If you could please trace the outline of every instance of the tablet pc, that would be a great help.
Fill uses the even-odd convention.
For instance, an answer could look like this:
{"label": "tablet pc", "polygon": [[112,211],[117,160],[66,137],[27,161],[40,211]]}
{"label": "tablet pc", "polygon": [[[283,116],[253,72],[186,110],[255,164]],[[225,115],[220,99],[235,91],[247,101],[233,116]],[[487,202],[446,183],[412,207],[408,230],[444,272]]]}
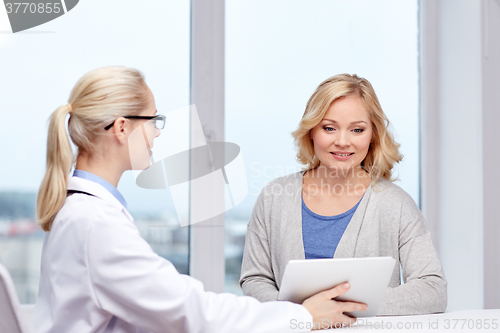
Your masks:
{"label": "tablet pc", "polygon": [[396,261],[391,257],[372,257],[368,258],[311,259],[303,260],[290,260],[286,267],[279,292],[278,300],[283,300],[301,304],[307,298],[321,291],[326,290],[345,282],[349,282],[352,286],[346,293],[336,298],[336,300],[361,302],[368,305],[368,311],[354,311],[346,314],[350,316],[359,317],[375,316],[378,312],[391,277]]}

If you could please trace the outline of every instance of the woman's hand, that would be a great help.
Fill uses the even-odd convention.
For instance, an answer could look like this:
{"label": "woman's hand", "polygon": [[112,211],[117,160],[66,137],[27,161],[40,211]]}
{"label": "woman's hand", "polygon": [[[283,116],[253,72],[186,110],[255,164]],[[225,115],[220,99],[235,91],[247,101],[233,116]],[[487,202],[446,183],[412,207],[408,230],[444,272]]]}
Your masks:
{"label": "woman's hand", "polygon": [[368,309],[367,305],[363,303],[338,301],[332,300],[335,298],[343,294],[348,291],[350,287],[350,283],[343,283],[331,289],[320,292],[306,299],[302,304],[311,314],[313,317],[313,324],[314,330],[318,329],[337,328],[349,326],[355,322],[357,318],[350,317],[343,314],[343,312],[364,311]]}

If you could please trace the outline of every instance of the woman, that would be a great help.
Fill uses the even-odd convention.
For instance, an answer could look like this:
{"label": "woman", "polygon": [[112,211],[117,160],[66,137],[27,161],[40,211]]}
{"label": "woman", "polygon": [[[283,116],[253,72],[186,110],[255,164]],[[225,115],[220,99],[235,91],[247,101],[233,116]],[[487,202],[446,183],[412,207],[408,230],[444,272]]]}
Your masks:
{"label": "woman", "polygon": [[[379,315],[404,315],[443,312],[447,306],[446,280],[423,217],[417,206],[409,195],[399,187],[391,182],[391,168],[403,158],[398,152],[399,147],[388,130],[389,122],[383,112],[371,84],[367,80],[354,75],[342,74],[330,78],[321,83],[310,98],[298,128],[293,134],[298,149],[297,160],[307,166],[304,171],[279,178],[266,185],[258,197],[248,227],[240,283],[245,295],[253,296],[261,301],[276,301],[286,265],[290,259],[366,257],[391,256],[397,260],[383,303],[379,311]],[[400,265],[404,283],[400,283]]]}
{"label": "woman", "polygon": [[[332,299],[348,290],[345,284],[315,295],[300,305],[284,302],[262,304],[252,298],[205,292],[200,282],[188,276],[179,274],[171,263],[155,254],[150,247],[140,236],[126,207],[126,202],[116,188],[124,170],[148,168],[154,139],[164,126],[165,116],[157,115],[153,96],[139,71],[123,67],[106,67],[89,72],[79,80],[72,91],[68,104],[57,109],[51,116],[47,145],[47,170],[38,194],[37,213],[42,228],[47,231],[43,246],[39,295],[31,324],[32,332],[171,332],[271,332],[290,329],[290,320],[307,324],[326,321],[333,324],[350,321]],[[67,179],[74,162],[65,122],[69,113],[68,129],[71,139],[78,149],[73,177]],[[367,305],[349,302],[346,311],[363,310]]]}

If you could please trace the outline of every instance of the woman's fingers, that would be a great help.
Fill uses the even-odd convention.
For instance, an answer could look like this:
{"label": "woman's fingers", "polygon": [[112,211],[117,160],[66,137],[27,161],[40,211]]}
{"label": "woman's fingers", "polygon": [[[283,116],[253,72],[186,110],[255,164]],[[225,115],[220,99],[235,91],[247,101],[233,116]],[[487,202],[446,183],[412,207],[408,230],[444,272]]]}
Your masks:
{"label": "woman's fingers", "polygon": [[[321,294],[326,298],[330,300],[335,298],[347,292],[350,288],[350,284],[347,282],[336,286],[328,290],[323,291]],[[367,305],[363,303],[354,302],[340,301],[336,301],[338,302],[342,312],[363,311],[368,309]]]}
{"label": "woman's fingers", "polygon": [[339,303],[342,312],[364,311],[365,311],[369,308],[368,307],[367,305],[363,303],[352,302],[336,301]]}
{"label": "woman's fingers", "polygon": [[350,287],[350,283],[343,283],[330,289],[318,293],[305,300],[302,305],[312,314],[314,323],[326,323],[331,327],[347,327],[356,322],[356,318],[350,317],[344,314],[344,312],[363,311],[367,309],[367,305],[363,303],[338,301],[334,299],[348,291]]}
{"label": "woman's fingers", "polygon": [[345,282],[325,291],[321,292],[322,296],[324,296],[329,299],[333,299],[343,294],[349,290],[350,286],[351,285],[347,282]]}

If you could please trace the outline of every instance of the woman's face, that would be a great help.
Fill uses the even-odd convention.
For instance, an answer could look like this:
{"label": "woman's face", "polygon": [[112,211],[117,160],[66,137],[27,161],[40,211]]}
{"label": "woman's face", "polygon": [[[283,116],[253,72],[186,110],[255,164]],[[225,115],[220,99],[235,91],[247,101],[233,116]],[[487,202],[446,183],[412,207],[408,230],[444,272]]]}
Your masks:
{"label": "woman's face", "polygon": [[318,158],[321,166],[331,169],[336,169],[346,174],[354,167],[358,167],[365,158],[368,153],[373,134],[372,127],[368,112],[360,100],[357,96],[347,96],[335,100],[330,106],[321,122],[312,129],[311,136],[313,141],[315,154]]}
{"label": "woman's face", "polygon": [[[160,131],[154,127],[154,120],[132,120],[133,128],[128,140],[129,144],[129,148],[131,167],[134,170],[144,170],[150,166],[154,138],[158,137],[160,135]],[[148,105],[139,116],[155,116],[157,112],[153,95],[149,88],[146,87],[148,99]]]}

